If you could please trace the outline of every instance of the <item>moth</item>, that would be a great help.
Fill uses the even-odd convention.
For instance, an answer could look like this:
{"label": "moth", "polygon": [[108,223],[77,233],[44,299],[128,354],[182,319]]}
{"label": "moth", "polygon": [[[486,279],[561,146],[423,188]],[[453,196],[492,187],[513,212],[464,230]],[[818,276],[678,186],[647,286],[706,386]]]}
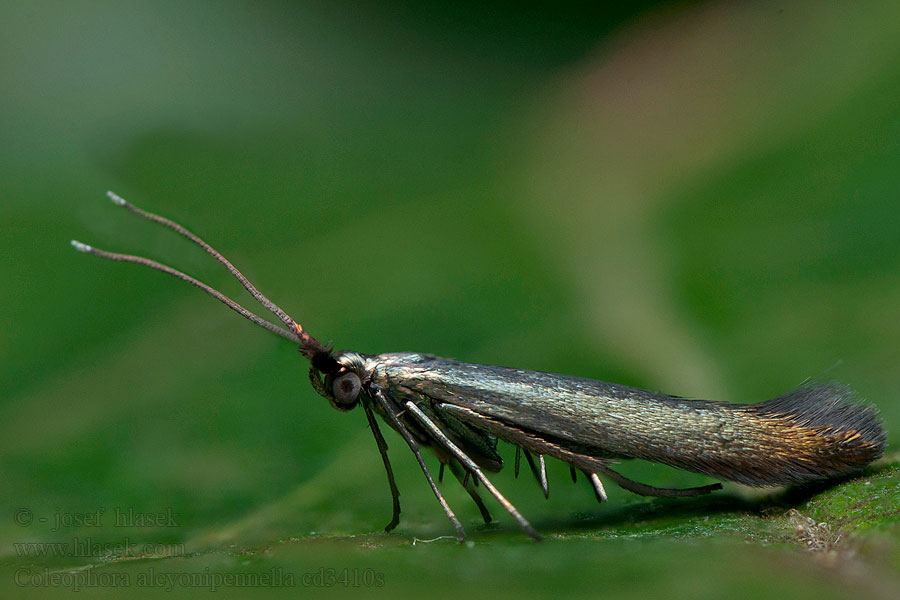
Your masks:
{"label": "moth", "polygon": [[410,448],[434,494],[455,529],[458,541],[464,540],[465,529],[445,499],[422,455],[425,447],[435,454],[440,465],[439,482],[446,466],[473,499],[486,523],[492,519],[478,489],[479,483],[532,538],[542,539],[538,532],[501,493],[484,473],[500,471],[504,464],[497,447],[500,440],[514,446],[516,476],[523,453],[545,496],[549,496],[545,456],[568,462],[574,480],[580,470],[591,483],[598,501],[607,499],[600,474],[633,493],[645,496],[680,497],[706,494],[721,488],[721,483],[685,489],[658,488],[628,479],[610,467],[622,459],[643,459],[722,479],[759,487],[801,484],[855,473],[883,455],[886,437],[876,407],[858,402],[849,387],[833,382],[808,384],[779,397],[756,404],[739,404],[683,398],[572,376],[460,362],[430,354],[408,352],[371,355],[353,351],[336,351],[318,341],[287,313],[261,293],[230,261],[200,238],[176,222],[138,208],[109,191],[112,202],[138,216],[171,229],[205,250],[228,270],[261,305],[275,315],[283,326],[267,321],[210,286],[178,270],[145,257],[109,252],[72,240],[75,249],[105,259],[139,264],[168,274],[196,286],[252,322],[298,345],[300,354],[310,362],[309,378],[313,388],[337,410],[346,412],[361,406],[373,435],[385,469],[392,498],[392,517],[384,531],[395,529],[400,517],[399,493],[376,415],[394,429]]}

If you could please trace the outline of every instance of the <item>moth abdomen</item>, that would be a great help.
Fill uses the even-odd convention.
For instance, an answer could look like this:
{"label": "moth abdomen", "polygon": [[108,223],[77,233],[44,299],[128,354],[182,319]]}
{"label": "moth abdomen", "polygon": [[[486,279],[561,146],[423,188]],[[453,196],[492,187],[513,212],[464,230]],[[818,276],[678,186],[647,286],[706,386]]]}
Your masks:
{"label": "moth abdomen", "polygon": [[601,462],[615,457],[642,459],[757,487],[800,484],[857,473],[883,454],[886,437],[875,407],[860,402],[849,387],[833,382],[810,383],[777,398],[755,404],[742,404],[677,397],[595,380],[502,367],[470,364],[432,357],[393,354],[376,356],[378,377],[439,402],[445,411],[451,410],[472,425],[490,430],[502,439],[538,453],[546,453],[571,463],[574,455]]}
{"label": "moth abdomen", "polygon": [[858,402],[850,388],[835,382],[805,386],[777,398],[756,404],[736,404],[712,403],[701,405],[695,418],[681,418],[681,435],[666,435],[663,443],[642,445],[645,436],[640,435],[630,455],[757,487],[800,484],[847,475],[860,471],[883,454],[886,437],[875,408]]}
{"label": "moth abdomen", "polygon": [[787,483],[805,483],[814,480],[845,475],[861,470],[882,456],[886,441],[886,435],[874,406],[859,403],[849,387],[834,382],[812,386],[805,386],[780,397],[759,404],[749,405],[750,411],[768,431],[766,439],[775,438],[769,445],[777,456],[776,464],[783,470],[771,474]]}

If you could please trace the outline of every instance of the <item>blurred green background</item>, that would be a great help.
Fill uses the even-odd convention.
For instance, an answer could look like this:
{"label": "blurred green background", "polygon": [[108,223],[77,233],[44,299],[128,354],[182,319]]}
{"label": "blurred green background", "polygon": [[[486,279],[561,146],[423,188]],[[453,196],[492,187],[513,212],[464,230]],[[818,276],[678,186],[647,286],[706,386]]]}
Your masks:
{"label": "blurred green background", "polygon": [[[362,413],[338,414],[308,386],[305,364],[289,344],[251,325],[194,289],[149,270],[96,260],[72,251],[69,239],[162,259],[250,303],[236,282],[197,248],[112,206],[102,194],[111,188],[139,206],[179,220],[217,247],[318,338],[361,352],[424,351],[465,360],[592,377],[686,396],[752,402],[775,396],[811,377],[839,379],[879,406],[890,435],[900,429],[900,42],[897,3],[637,3],[621,9],[486,3],[344,2],[34,2],[0,2],[2,326],[0,341],[0,565],[4,597],[46,597],[94,577],[90,595],[191,596],[217,576],[267,575],[292,587],[218,585],[219,595],[302,594],[304,573],[340,579],[308,591],[334,596],[462,598],[480,590],[502,599],[530,594],[629,597],[896,598],[900,576],[900,477],[892,435],[887,459],[867,476],[822,493],[757,491],[731,484],[711,498],[675,501],[642,499],[609,485],[610,503],[597,505],[585,481],[571,485],[565,465],[550,465],[551,497],[545,502],[534,482],[503,472],[494,481],[549,540],[535,545],[495,506],[496,524],[486,528],[455,481],[442,486],[475,543],[461,546],[444,537],[452,531],[400,437],[386,430],[404,506],[400,528],[385,536],[391,504],[381,464]],[[626,464],[623,473],[659,486],[700,485],[707,479],[654,465]],[[172,515],[171,526],[115,526],[115,510]],[[96,523],[64,521],[99,514]]]}

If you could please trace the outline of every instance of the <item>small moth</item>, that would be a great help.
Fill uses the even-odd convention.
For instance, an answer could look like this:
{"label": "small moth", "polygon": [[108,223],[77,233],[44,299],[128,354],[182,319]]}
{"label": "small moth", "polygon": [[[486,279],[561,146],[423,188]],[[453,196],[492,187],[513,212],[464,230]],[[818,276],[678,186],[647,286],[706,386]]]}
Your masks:
{"label": "small moth", "polygon": [[229,270],[261,305],[274,314],[284,326],[267,321],[210,286],[174,268],[143,257],[103,251],[73,240],[71,244],[79,251],[110,260],[135,263],[159,270],[196,286],[256,324],[299,345],[299,351],[310,363],[309,378],[314,389],[339,411],[349,411],[361,405],[380,452],[392,496],[393,512],[385,531],[396,528],[400,515],[399,494],[376,415],[398,432],[413,453],[432,490],[462,542],[465,534],[462,524],[447,503],[422,455],[423,446],[438,456],[441,477],[446,465],[469,494],[487,523],[492,518],[476,486],[480,483],[533,539],[542,537],[484,474],[502,469],[499,439],[516,447],[514,468],[517,476],[522,453],[542,490],[548,496],[545,456],[568,462],[574,480],[579,470],[589,479],[599,502],[607,499],[600,475],[639,495],[673,497],[702,495],[721,488],[721,483],[686,489],[658,488],[631,480],[610,468],[614,461],[633,458],[652,461],[717,478],[759,487],[807,483],[858,472],[883,454],[886,437],[875,407],[856,402],[850,388],[834,382],[809,384],[774,399],[755,404],[738,404],[681,398],[588,379],[504,367],[470,364],[426,354],[408,352],[370,355],[352,351],[336,351],[322,344],[262,293],[218,251],[178,223],[138,208],[109,191],[110,200],[134,214],[167,227],[201,247]]}

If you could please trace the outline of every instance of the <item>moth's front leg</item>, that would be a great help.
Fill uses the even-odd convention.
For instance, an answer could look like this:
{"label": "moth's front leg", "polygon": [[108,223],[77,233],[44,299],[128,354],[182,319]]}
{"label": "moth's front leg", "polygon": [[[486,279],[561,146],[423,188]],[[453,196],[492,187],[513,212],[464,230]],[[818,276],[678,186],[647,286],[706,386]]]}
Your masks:
{"label": "moth's front leg", "polygon": [[401,435],[410,447],[432,490],[455,529],[458,541],[462,543],[465,539],[465,530],[437,486],[421,454],[419,444],[406,426],[401,422],[399,411],[395,408],[393,400],[387,396],[383,390],[377,388],[372,390],[372,395],[392,425]]}
{"label": "moth's front leg", "polygon": [[388,447],[367,400],[362,402],[363,407],[370,427],[372,431],[384,465],[387,476],[392,497],[392,517],[390,522],[385,528],[385,532],[389,532],[395,528],[399,523],[399,519],[401,510],[399,500],[399,490],[396,484],[392,468],[387,453]]}

